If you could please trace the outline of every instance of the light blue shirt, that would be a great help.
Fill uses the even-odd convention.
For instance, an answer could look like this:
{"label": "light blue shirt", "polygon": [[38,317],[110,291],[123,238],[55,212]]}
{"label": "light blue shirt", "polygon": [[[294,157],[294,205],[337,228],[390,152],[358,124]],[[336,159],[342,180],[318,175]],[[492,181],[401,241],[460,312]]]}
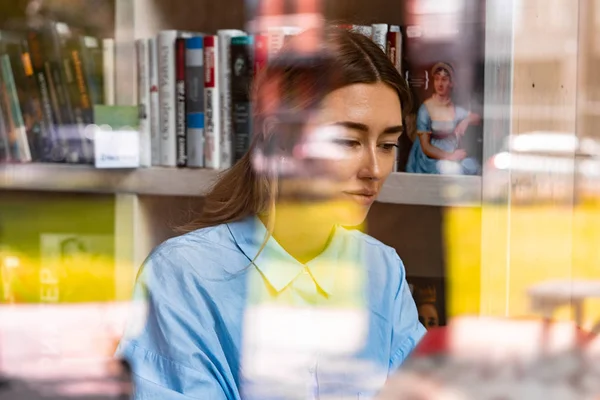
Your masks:
{"label": "light blue shirt", "polygon": [[134,292],[148,303],[143,325],[131,323],[117,350],[131,363],[135,382],[134,399],[176,400],[193,398],[217,400],[226,399],[316,399],[344,391],[351,398],[367,398],[383,385],[388,374],[400,366],[426,332],[419,322],[416,307],[405,279],[405,269],[395,250],[356,230],[336,229],[326,250],[314,260],[304,265],[295,260],[271,236],[257,258],[266,233],[264,225],[254,216],[241,221],[198,230],[169,240],[157,247],[144,263]]}

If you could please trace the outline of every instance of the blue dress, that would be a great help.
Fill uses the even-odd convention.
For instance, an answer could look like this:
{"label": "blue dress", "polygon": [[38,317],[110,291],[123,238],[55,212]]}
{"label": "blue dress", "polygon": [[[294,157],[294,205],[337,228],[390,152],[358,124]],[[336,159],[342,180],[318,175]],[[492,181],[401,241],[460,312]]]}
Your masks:
{"label": "blue dress", "polygon": [[144,264],[137,282],[135,293],[148,304],[146,317],[131,323],[119,345],[118,352],[131,363],[135,387],[133,399],[181,400],[194,398],[215,400],[352,398],[369,399],[381,388],[389,374],[401,365],[426,332],[418,320],[417,310],[405,278],[405,269],[395,250],[360,232],[337,227],[325,252],[305,265],[292,258],[271,236],[257,258],[257,253],[265,239],[266,227],[254,216],[240,221],[198,230],[169,240],[155,249]]}
{"label": "blue dress", "polygon": [[[446,160],[439,160],[431,158],[423,152],[418,136],[413,142],[407,163],[406,172],[432,174],[451,173],[463,175],[475,175],[479,173],[480,167],[478,162],[473,158],[468,157],[458,162]],[[455,106],[454,120],[448,121],[438,121],[432,120],[428,109],[425,103],[420,106],[417,116],[417,132],[431,132],[430,144],[446,152],[451,153],[457,150],[459,143],[454,131],[458,124],[468,116],[468,111],[461,107]]]}

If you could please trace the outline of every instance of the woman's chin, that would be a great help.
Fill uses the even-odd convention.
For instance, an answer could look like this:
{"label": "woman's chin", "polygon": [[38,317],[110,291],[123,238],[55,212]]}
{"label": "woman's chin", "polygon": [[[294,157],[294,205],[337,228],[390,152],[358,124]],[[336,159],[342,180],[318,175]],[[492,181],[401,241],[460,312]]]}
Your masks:
{"label": "woman's chin", "polygon": [[336,209],[336,217],[339,225],[350,227],[357,227],[362,225],[365,221],[371,205],[362,205],[357,203],[353,201],[341,201]]}

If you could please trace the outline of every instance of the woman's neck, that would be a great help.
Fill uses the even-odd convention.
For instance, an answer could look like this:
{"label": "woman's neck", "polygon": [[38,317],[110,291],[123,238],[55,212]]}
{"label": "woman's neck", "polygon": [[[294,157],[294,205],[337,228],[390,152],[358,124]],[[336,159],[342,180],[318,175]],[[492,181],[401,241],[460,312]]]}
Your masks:
{"label": "woman's neck", "polygon": [[451,96],[447,95],[443,95],[443,96],[436,93],[434,93],[433,98],[441,105],[443,105],[448,106],[452,104],[452,101]]}
{"label": "woman's neck", "polygon": [[[293,257],[301,263],[305,264],[316,257],[324,251],[328,245],[334,229],[334,223],[327,223],[321,206],[317,204],[297,203],[285,203],[276,205],[276,210],[272,228],[272,235],[277,242]],[[269,215],[258,216],[266,227],[269,228]]]}

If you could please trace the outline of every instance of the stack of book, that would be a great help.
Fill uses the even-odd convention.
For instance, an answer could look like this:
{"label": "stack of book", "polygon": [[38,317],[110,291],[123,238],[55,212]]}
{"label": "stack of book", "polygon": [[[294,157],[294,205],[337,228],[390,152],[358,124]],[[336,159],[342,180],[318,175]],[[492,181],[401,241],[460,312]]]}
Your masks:
{"label": "stack of book", "polygon": [[85,127],[94,123],[93,107],[97,104],[114,104],[114,40],[90,36],[76,30],[61,22],[47,21],[35,27],[0,31],[0,162],[20,163],[33,161],[46,162],[93,163],[93,139],[85,134]]}
{"label": "stack of book", "polygon": [[[298,28],[282,26],[261,34],[250,35],[243,31],[234,29],[223,29],[211,34],[173,30],[162,31],[155,37],[136,40],[138,88],[138,102],[140,106],[140,158],[142,166],[185,167],[199,167],[215,169],[227,169],[248,151],[252,135],[250,91],[252,80],[282,46],[288,37],[300,33]],[[402,60],[402,36],[399,26],[385,24],[345,25],[341,27],[358,31],[373,39],[390,58],[400,72]]]}

